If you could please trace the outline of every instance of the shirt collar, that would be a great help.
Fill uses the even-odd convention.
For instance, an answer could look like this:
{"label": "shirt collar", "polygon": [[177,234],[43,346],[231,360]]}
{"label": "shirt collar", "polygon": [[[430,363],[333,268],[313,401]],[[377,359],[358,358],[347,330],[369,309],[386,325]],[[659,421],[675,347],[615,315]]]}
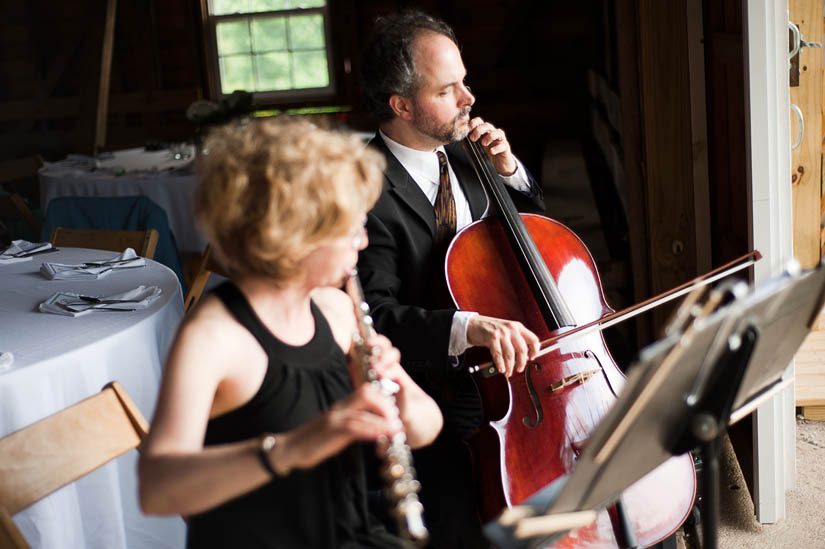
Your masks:
{"label": "shirt collar", "polygon": [[411,148],[394,141],[379,129],[378,132],[390,151],[408,172],[415,177],[424,179],[435,185],[439,185],[439,171],[438,158],[435,152],[440,151],[446,154],[444,147],[440,146],[433,151],[423,151]]}

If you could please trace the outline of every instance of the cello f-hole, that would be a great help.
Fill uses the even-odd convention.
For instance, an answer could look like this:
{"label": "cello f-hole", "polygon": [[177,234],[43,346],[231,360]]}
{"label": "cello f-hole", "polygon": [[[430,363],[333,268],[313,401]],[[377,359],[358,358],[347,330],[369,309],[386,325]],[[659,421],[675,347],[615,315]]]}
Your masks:
{"label": "cello f-hole", "polygon": [[584,354],[586,357],[594,360],[598,363],[601,370],[603,376],[610,390],[614,396],[618,397],[618,393],[612,385],[609,377],[606,372],[597,355],[590,350],[586,350]]}
{"label": "cello f-hole", "polygon": [[538,394],[532,381],[530,373],[534,366],[537,372],[541,370],[541,365],[537,363],[529,364],[525,372],[525,378],[531,400],[536,411],[536,420],[534,421],[530,418],[526,416],[523,419],[523,423],[530,428],[536,428],[542,421],[544,416],[543,411]]}

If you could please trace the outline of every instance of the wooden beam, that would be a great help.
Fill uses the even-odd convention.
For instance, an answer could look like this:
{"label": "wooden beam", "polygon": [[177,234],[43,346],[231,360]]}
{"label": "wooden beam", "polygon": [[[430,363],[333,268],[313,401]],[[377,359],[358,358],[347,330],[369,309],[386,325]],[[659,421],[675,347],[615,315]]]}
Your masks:
{"label": "wooden beam", "polygon": [[112,62],[116,12],[117,8],[117,0],[108,0],[105,23],[101,59],[101,67],[100,74],[93,149],[95,153],[105,145],[106,139],[106,127],[108,115],[108,105]]}
{"label": "wooden beam", "polygon": [[704,38],[702,4],[702,0],[688,0],[686,4],[687,40],[690,93],[691,139],[694,211],[695,222],[696,260],[697,273],[707,272],[713,269],[710,206],[707,118]]}
{"label": "wooden beam", "polygon": [[[198,97],[198,90],[194,88],[146,91],[123,93],[109,96],[109,114],[141,112],[165,112],[177,110],[183,113],[189,104]],[[13,121],[18,120],[67,118],[80,116],[81,98],[77,97],[67,97],[63,98],[50,98],[43,101],[29,100],[0,102],[0,121]]]}
{"label": "wooden beam", "polygon": [[[645,193],[642,144],[641,107],[639,80],[639,54],[637,0],[616,0],[616,25],[617,76],[622,125],[622,146],[628,202],[628,235],[630,242],[631,268],[635,301],[640,302],[652,295],[650,286],[648,244],[649,236],[647,230],[647,204]],[[639,316],[636,321],[637,345],[641,347],[650,342],[651,326],[649,319]]]}
{"label": "wooden beam", "polygon": [[[689,64],[680,61],[688,58],[687,0],[664,2],[656,0],[638,0],[640,69],[640,87],[642,102],[643,147],[645,160],[648,242],[652,293],[662,292],[689,279],[697,274],[697,256],[692,118]],[[653,316],[656,327],[663,326],[672,306],[655,309]]]}

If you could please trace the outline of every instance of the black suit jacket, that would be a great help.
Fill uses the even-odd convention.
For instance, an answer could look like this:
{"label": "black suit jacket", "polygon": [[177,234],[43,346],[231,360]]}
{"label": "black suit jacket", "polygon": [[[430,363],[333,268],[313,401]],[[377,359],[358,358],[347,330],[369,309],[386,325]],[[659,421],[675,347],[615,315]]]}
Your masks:
{"label": "black suit jacket", "polygon": [[[382,194],[368,215],[367,226],[370,245],[359,254],[358,270],[377,330],[388,337],[401,352],[403,366],[421,383],[420,375],[433,369],[449,369],[448,348],[451,324],[456,309],[434,301],[433,295],[444,277],[443,257],[434,251],[435,220],[433,207],[419,187],[389,150],[380,136],[376,136],[370,144],[385,155],[387,163]],[[469,202],[473,220],[480,219],[487,207],[487,198],[460,143],[454,143],[445,147],[452,168]],[[527,175],[536,195],[530,197],[507,187],[518,210],[544,213],[544,206],[539,186]]]}

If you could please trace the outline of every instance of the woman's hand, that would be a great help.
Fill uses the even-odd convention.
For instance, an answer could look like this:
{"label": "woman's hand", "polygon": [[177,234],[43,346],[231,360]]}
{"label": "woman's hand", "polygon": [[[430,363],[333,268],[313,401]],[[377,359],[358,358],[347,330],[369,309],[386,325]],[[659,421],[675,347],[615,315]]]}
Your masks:
{"label": "woman's hand", "polygon": [[383,436],[390,436],[400,430],[401,424],[395,419],[391,400],[370,384],[362,384],[352,394],[336,403],[320,416],[291,431],[278,435],[278,441],[271,457],[272,464],[280,474],[286,474],[293,468],[306,469],[311,468],[341,451],[355,441],[374,441]]}

